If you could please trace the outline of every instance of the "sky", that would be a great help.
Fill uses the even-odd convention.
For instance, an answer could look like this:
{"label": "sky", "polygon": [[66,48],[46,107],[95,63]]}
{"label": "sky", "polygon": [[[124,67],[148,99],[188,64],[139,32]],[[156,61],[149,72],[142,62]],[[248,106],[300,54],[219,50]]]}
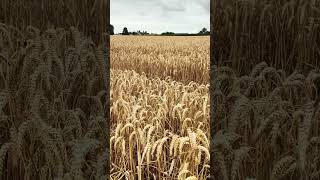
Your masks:
{"label": "sky", "polygon": [[157,34],[168,31],[178,33],[197,33],[204,27],[209,30],[210,25],[210,0],[110,0],[110,19],[111,23],[114,27],[114,33],[121,33],[124,27],[127,27],[129,32],[141,30],[142,31],[146,31],[150,33],[157,33]]}

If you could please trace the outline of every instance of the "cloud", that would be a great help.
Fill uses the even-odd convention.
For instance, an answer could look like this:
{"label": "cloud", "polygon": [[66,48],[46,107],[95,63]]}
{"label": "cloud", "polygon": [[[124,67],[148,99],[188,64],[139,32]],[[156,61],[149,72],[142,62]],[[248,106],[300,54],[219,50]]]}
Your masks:
{"label": "cloud", "polygon": [[210,21],[209,6],[210,0],[137,0],[133,1],[125,0],[112,0],[110,4],[111,4],[111,24],[113,24],[115,28],[116,33],[122,32],[123,27],[127,27],[129,31],[144,30],[155,33],[159,33],[167,31],[195,33],[200,31],[204,27],[209,28],[209,19]]}
{"label": "cloud", "polygon": [[198,4],[202,7],[205,11],[210,13],[210,1],[206,0],[199,0]]}
{"label": "cloud", "polygon": [[176,0],[171,1],[165,0],[160,0],[162,1],[158,1],[158,4],[163,8],[161,9],[165,12],[175,11],[182,12],[186,10],[185,5],[183,3],[175,1]]}

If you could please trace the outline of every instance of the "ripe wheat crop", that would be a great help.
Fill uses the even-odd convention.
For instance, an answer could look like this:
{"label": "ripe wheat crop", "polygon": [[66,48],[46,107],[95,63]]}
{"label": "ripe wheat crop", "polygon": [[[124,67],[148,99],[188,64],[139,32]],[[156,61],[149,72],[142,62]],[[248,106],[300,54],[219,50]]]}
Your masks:
{"label": "ripe wheat crop", "polygon": [[211,116],[212,149],[211,148],[213,162],[211,175],[216,179],[240,179],[253,178],[259,180],[271,180],[320,179],[319,134],[320,114],[319,101],[320,80],[319,63],[320,55],[319,51],[320,39],[320,0],[230,0],[225,1],[212,0],[211,9],[212,49],[213,61],[218,67],[211,67],[211,105],[214,112]]}
{"label": "ripe wheat crop", "polygon": [[208,84],[209,80],[209,62],[210,64],[209,55],[209,46],[210,40],[208,36],[200,37],[184,37],[140,36],[112,36],[111,41],[112,46],[110,54],[111,58],[111,68],[124,70],[127,69],[133,70],[139,73],[144,73],[149,77],[158,77],[163,79],[170,75],[174,80],[188,83],[191,81],[197,82],[203,84]]}
{"label": "ripe wheat crop", "polygon": [[283,69],[291,73],[296,69],[306,70],[308,71],[314,67],[320,68],[319,60],[320,58],[319,48],[320,44],[320,0],[228,0],[224,1],[218,0],[211,0],[211,23],[212,35],[212,53],[214,61],[226,66],[231,67],[236,71],[242,75],[250,73],[251,69],[260,62],[265,61],[271,66],[276,68]]}
{"label": "ripe wheat crop", "polygon": [[67,29],[71,26],[80,27],[80,31],[87,36],[90,36],[95,43],[102,42],[102,38],[101,34],[105,33],[108,29],[109,22],[109,17],[108,13],[110,5],[110,1],[102,0],[81,1],[81,3],[76,0],[61,0],[57,1],[47,0],[0,0],[0,22],[5,24],[14,26],[20,29],[24,29],[28,26],[37,27],[40,31],[44,31],[50,28],[55,28],[59,27]]}
{"label": "ripe wheat crop", "polygon": [[106,114],[108,106],[106,104],[106,75],[107,69],[106,65],[107,59],[105,46],[98,46],[73,27],[69,29],[50,29],[42,31],[30,26],[23,30],[4,24],[0,24],[0,179],[61,179],[65,180],[106,179],[108,175],[106,171],[107,167],[108,154],[107,143],[108,143]]}
{"label": "ripe wheat crop", "polygon": [[211,115],[215,121],[211,123],[212,133],[212,150],[213,170],[210,174],[216,179],[238,179],[255,178],[260,180],[313,179],[320,179],[320,163],[319,159],[320,149],[319,133],[320,123],[320,98],[319,94],[320,86],[320,71],[315,69],[308,72],[295,71],[291,74],[287,74],[284,70],[278,70],[269,66],[265,62],[261,62],[253,68],[250,74],[238,77],[232,69],[228,67],[213,67],[211,102],[215,113]]}
{"label": "ripe wheat crop", "polygon": [[110,145],[111,167],[111,179],[118,179],[124,178],[131,179],[205,179],[209,173],[209,162],[210,158],[209,147],[209,84],[209,37],[134,37],[112,36],[111,41],[111,133]]}

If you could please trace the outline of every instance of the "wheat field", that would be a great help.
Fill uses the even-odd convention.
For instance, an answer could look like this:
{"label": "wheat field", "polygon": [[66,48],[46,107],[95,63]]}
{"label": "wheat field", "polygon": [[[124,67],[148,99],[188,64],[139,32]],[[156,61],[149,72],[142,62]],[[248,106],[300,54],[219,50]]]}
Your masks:
{"label": "wheat field", "polygon": [[118,179],[124,178],[133,179],[205,179],[209,173],[209,162],[210,158],[209,147],[209,73],[209,37],[164,37],[112,36],[111,41],[111,123],[110,134],[111,179]]}
{"label": "wheat field", "polygon": [[31,26],[21,30],[6,24],[0,24],[0,179],[17,179],[32,180],[52,179],[67,180],[108,179],[107,164],[109,158],[108,145],[108,127],[106,119],[108,113],[107,98],[107,55],[106,46],[102,44],[98,45],[94,44],[90,38],[84,36],[76,28],[64,29],[50,29],[43,31]]}
{"label": "wheat field", "polygon": [[295,71],[291,74],[286,73],[285,70],[277,69],[270,66],[265,62],[261,62],[252,69],[250,74],[238,77],[231,67],[221,67],[213,66],[211,71],[212,75],[212,85],[211,100],[213,108],[211,127],[212,137],[211,153],[213,162],[213,167],[211,173],[213,179],[241,179],[252,178],[262,180],[284,180],[307,179],[313,180],[320,179],[320,140],[319,136],[320,120],[320,98],[319,94],[320,86],[320,71],[316,69],[307,72]]}
{"label": "wheat field", "polygon": [[166,78],[167,76],[171,76],[175,80],[183,82],[187,84],[192,81],[203,84],[208,84],[209,80],[209,67],[210,61],[209,52],[210,40],[208,36],[201,37],[186,37],[146,36],[112,36],[111,43],[112,45],[110,54],[111,58],[111,68],[114,69],[124,70],[128,69],[136,71],[138,73],[144,73],[149,77],[158,77],[162,79]]}
{"label": "wheat field", "polygon": [[221,180],[249,179],[264,180],[320,180],[320,143],[319,139],[320,115],[319,101],[320,79],[319,63],[320,55],[319,51],[320,39],[320,0],[233,0],[227,1],[211,0],[211,47],[212,61],[216,66],[211,67],[211,77],[210,90],[212,110],[211,119],[211,157],[213,161],[210,167],[212,179]]}

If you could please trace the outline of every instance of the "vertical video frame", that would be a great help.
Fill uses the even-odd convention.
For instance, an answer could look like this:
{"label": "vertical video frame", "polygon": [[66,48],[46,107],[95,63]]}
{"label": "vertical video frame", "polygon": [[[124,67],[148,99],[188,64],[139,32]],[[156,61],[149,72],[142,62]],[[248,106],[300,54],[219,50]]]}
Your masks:
{"label": "vertical video frame", "polygon": [[182,1],[154,1],[142,0],[136,1],[119,0],[111,2],[111,23],[114,31],[111,36],[110,58],[111,74],[111,86],[110,159],[110,179],[154,179],[205,180],[209,174],[210,163],[209,140],[209,132],[210,126],[209,122],[210,104],[209,93],[210,33],[208,29],[210,25],[209,0],[194,1],[190,0]]}

